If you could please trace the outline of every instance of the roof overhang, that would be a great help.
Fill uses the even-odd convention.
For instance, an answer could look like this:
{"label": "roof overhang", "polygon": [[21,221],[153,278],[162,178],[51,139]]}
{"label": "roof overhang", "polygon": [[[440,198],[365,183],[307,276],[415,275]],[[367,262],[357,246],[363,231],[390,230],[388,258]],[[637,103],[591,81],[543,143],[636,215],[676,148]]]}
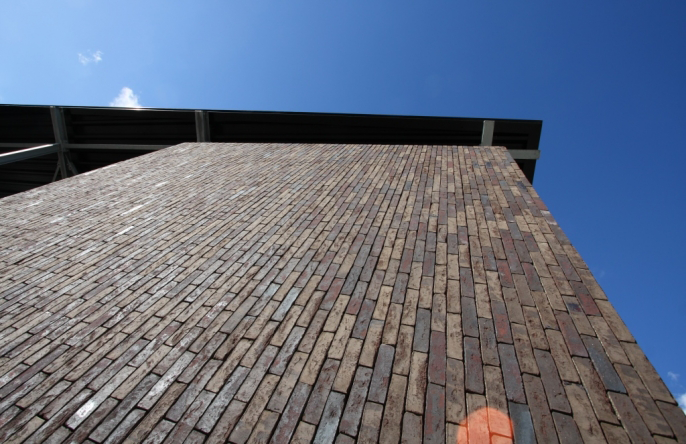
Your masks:
{"label": "roof overhang", "polygon": [[185,142],[252,142],[360,144],[481,145],[486,127],[492,130],[492,146],[506,146],[529,180],[533,181],[543,121],[500,119],[318,113],[170,109],[91,107],[68,107],[0,105],[0,154],[58,143],[60,150],[42,149],[43,154],[32,158],[7,156],[0,168],[0,197],[29,189],[48,183],[56,177],[55,167],[63,161],[62,153],[68,151],[72,165],[62,164],[64,168],[84,172],[159,149]]}

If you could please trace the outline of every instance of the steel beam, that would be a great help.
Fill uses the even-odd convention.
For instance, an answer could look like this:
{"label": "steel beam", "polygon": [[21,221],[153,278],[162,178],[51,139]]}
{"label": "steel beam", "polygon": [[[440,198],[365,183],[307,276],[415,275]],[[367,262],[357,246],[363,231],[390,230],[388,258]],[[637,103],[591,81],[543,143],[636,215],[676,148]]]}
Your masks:
{"label": "steel beam", "polygon": [[493,142],[494,124],[495,122],[492,120],[484,120],[483,123],[482,137],[480,146],[492,146]]}
{"label": "steel beam", "polygon": [[[137,150],[154,151],[166,148],[174,145],[162,144],[164,145],[156,144],[152,145],[138,144],[120,144],[116,143],[108,144],[86,144],[66,143],[64,148],[71,149],[83,149],[106,150]],[[39,143],[0,143],[0,149],[4,149],[31,148],[36,147]]]}
{"label": "steel beam", "polygon": [[58,152],[59,148],[59,144],[50,144],[48,145],[44,145],[12,152],[0,154],[0,165],[38,157]]}
{"label": "steel beam", "polygon": [[65,146],[71,150],[85,149],[98,150],[129,150],[152,151],[163,149],[175,145],[156,145],[134,144],[120,144],[116,143],[108,144],[77,144],[69,143]]}
{"label": "steel beam", "polygon": [[67,155],[65,145],[68,141],[67,136],[67,132],[62,111],[60,107],[52,106],[50,108],[53,130],[56,144],[58,144],[58,161],[61,177],[64,178],[68,177],[67,162]]}
{"label": "steel beam", "polygon": [[515,150],[508,150],[509,154],[516,160],[536,160],[540,158],[540,150],[519,150],[513,149]]}
{"label": "steel beam", "polygon": [[210,142],[209,116],[207,111],[197,110],[195,111],[196,133],[198,142]]}

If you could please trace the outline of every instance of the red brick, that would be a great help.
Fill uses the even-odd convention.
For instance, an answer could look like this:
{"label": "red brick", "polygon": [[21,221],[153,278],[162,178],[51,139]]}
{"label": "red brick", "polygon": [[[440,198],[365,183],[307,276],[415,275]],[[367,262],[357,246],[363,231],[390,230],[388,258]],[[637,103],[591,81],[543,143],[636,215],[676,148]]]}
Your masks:
{"label": "red brick", "polygon": [[560,329],[569,350],[572,355],[587,357],[588,354],[579,334],[576,329],[570,316],[566,313],[557,312],[556,315]]}
{"label": "red brick", "polygon": [[445,391],[444,387],[430,383],[427,388],[426,403],[426,409],[424,425],[424,443],[441,443],[445,442]]}
{"label": "red brick", "polygon": [[542,384],[539,378],[531,375],[525,374],[523,378],[528,404],[531,410],[534,427],[538,441],[548,443],[555,443],[559,442],[550,411],[546,399],[546,395]]}
{"label": "red brick", "polygon": [[483,394],[484,392],[484,387],[482,363],[478,339],[474,338],[466,337],[464,339],[465,367],[465,389],[471,392]]}
{"label": "red brick", "polygon": [[358,367],[341,420],[339,428],[341,432],[345,433],[351,436],[357,436],[359,429],[369,385],[372,378],[372,370],[364,367]]}

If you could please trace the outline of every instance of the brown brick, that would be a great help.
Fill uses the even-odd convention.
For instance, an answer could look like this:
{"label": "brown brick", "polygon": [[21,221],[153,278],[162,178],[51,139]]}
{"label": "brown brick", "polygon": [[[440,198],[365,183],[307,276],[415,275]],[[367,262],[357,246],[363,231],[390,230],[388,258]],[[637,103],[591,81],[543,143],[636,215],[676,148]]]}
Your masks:
{"label": "brown brick", "polygon": [[318,310],[315,316],[310,323],[298,347],[298,350],[304,352],[311,352],[314,347],[323,327],[325,320],[328,315],[328,312],[324,310]]}
{"label": "brown brick", "polygon": [[507,312],[511,322],[515,322],[521,324],[525,323],[521,305],[519,302],[516,291],[512,288],[503,288],[503,297],[507,308]]}
{"label": "brown brick", "polygon": [[557,429],[557,432],[561,442],[568,443],[576,443],[581,444],[584,442],[575,423],[574,419],[570,416],[556,412],[552,413],[553,420]]}
{"label": "brown brick", "polygon": [[378,442],[379,432],[381,426],[383,410],[383,406],[372,402],[367,402],[364,409],[359,432],[358,442],[369,444]]}
{"label": "brown brick", "polygon": [[664,401],[668,403],[675,403],[674,399],[662,380],[659,376],[638,345],[634,343],[621,343],[635,370],[639,373],[644,383],[654,399]]}
{"label": "brown brick", "polygon": [[196,425],[197,428],[205,433],[209,433],[218,420],[223,410],[232,400],[234,396],[247,376],[250,370],[244,367],[239,367],[231,376],[224,386],[215,397],[203,416]]}
{"label": "brown brick", "polygon": [[251,399],[258,387],[271,364],[278,351],[276,347],[269,346],[269,347],[253,366],[248,376],[235,396],[239,401],[247,402]]}
{"label": "brown brick", "polygon": [[653,441],[651,434],[628,396],[620,393],[609,392],[608,396],[617,412],[620,419],[632,442],[637,443],[647,443]]}
{"label": "brown brick", "polygon": [[277,375],[282,375],[285,370],[287,365],[296,349],[301,339],[305,332],[305,329],[301,327],[295,327],[275,358],[270,368],[270,372]]}
{"label": "brown brick", "polygon": [[398,330],[399,330],[401,320],[402,308],[401,304],[392,303],[389,307],[382,335],[382,342],[385,344],[395,345],[397,341]]}
{"label": "brown brick", "polygon": [[545,291],[545,293],[550,303],[551,307],[555,310],[566,310],[566,306],[558,289],[553,279],[549,277],[541,277],[540,279]]}
{"label": "brown brick", "polygon": [[583,283],[574,281],[571,281],[570,283],[576,295],[580,302],[581,306],[586,314],[590,316],[600,316],[601,314],[598,307],[595,302],[590,293]]}
{"label": "brown brick", "polygon": [[586,442],[603,442],[603,434],[592,408],[586,392],[582,387],[576,384],[570,384],[565,386],[567,397],[571,405],[572,411],[577,425],[582,436]]}
{"label": "brown brick", "polygon": [[372,378],[372,370],[364,367],[358,367],[341,420],[339,430],[351,436],[356,436],[361,425],[360,423],[365,405],[365,399],[367,396],[370,382]]}
{"label": "brown brick", "polygon": [[540,350],[534,350],[534,354],[540,371],[541,380],[544,387],[550,409],[556,410],[565,413],[571,414],[571,408],[566,398],[565,392],[552,356],[550,353]]}
{"label": "brown brick", "polygon": [[601,312],[604,319],[608,324],[617,338],[621,341],[630,342],[635,342],[635,340],[624,323],[618,315],[616,311],[609,301],[596,300],[596,304]]}
{"label": "brown brick", "polygon": [[507,399],[519,403],[524,403],[526,402],[520,369],[515,354],[515,350],[513,346],[508,344],[499,344],[500,359]]}
{"label": "brown brick", "polygon": [[462,361],[454,359],[447,359],[446,386],[446,421],[455,423],[459,423],[465,419],[466,415],[466,405],[464,387],[464,369]]}
{"label": "brown brick", "polygon": [[426,409],[424,425],[424,442],[429,443],[441,443],[445,441],[445,388],[439,385],[429,383],[427,387],[426,402]]}
{"label": "brown brick", "polygon": [[[459,281],[457,280],[448,279],[446,289],[447,311],[451,313],[460,313],[461,309],[461,298]],[[449,273],[451,268],[448,268]]]}
{"label": "brown brick", "polygon": [[[379,442],[384,443],[396,443],[400,441],[401,425],[405,393],[407,385],[407,377],[393,374],[389,388],[388,395],[381,425],[379,437]],[[363,426],[360,434],[361,439],[364,431],[365,437],[372,434],[364,430],[364,425],[365,421],[363,416]],[[422,397],[419,402],[423,403],[423,392]],[[408,402],[409,400],[409,390],[408,392]]]}
{"label": "brown brick", "polygon": [[655,402],[641,380],[639,374],[630,366],[616,363],[615,367],[620,377],[623,382],[634,405],[640,414],[648,428],[653,434],[658,434],[668,436],[672,436],[672,431],[665,419],[660,413]]}
{"label": "brown brick", "polygon": [[601,380],[589,359],[575,357],[573,360],[585,389],[595,412],[596,416],[599,420],[616,424],[618,421],[608,400],[605,389]]}
{"label": "brown brick", "polygon": [[369,367],[373,367],[376,354],[380,344],[383,330],[383,321],[373,320],[370,324],[369,332],[366,337],[364,343],[359,359],[359,364]]}
{"label": "brown brick", "polygon": [[[298,425],[296,430],[291,441],[294,444],[307,444],[311,443],[315,433],[316,429],[314,426],[301,421]],[[277,443],[278,441],[272,440],[271,442]]]}
{"label": "brown brick", "polygon": [[489,440],[488,415],[485,409],[487,406],[487,402],[485,396],[477,394],[469,393],[467,395],[467,403],[468,415],[465,428],[468,434],[470,439],[476,442],[486,442]]}
{"label": "brown brick", "polygon": [[473,298],[462,298],[462,327],[464,335],[468,336],[477,337],[479,336],[478,323],[475,303]]}
{"label": "brown brick", "polygon": [[245,340],[240,340],[228,357],[217,371],[211,380],[207,384],[206,389],[215,392],[219,391],[226,380],[238,365],[240,361],[251,345],[251,341]]}
{"label": "brown brick", "polygon": [[366,299],[363,303],[352,331],[351,336],[354,338],[365,339],[369,325],[375,305],[374,301]]}
{"label": "brown brick", "polygon": [[429,310],[419,309],[417,312],[417,317],[415,327],[415,332],[414,336],[413,349],[422,352],[428,352],[429,347],[431,314]]}
{"label": "brown brick", "polygon": [[276,412],[282,412],[294,387],[298,381],[301,372],[307,360],[307,354],[296,352],[293,356],[274,393],[271,398],[267,408]]}
{"label": "brown brick", "polygon": [[546,401],[546,395],[540,379],[531,375],[525,374],[523,378],[528,404],[531,410],[534,427],[538,441],[548,443],[554,443],[559,441],[555,429],[550,410]]}
{"label": "brown brick", "polygon": [[517,353],[517,358],[522,372],[538,375],[539,373],[538,367],[535,359],[533,353],[528,332],[525,326],[518,324],[511,324],[515,349]]}
{"label": "brown brick", "polygon": [[[484,368],[484,376],[486,392],[487,406],[500,412],[507,412],[507,400],[500,368],[486,365]],[[489,414],[488,419],[489,429],[491,433],[495,433],[507,437],[512,437],[512,431],[509,423],[494,415]]]}
{"label": "brown brick", "polygon": [[565,344],[563,336],[559,331],[553,330],[546,330],[546,334],[550,347],[550,351],[562,380],[572,382],[580,382],[579,377],[576,371],[570,354]]}
{"label": "brown brick", "polygon": [[524,306],[536,306],[535,302],[531,294],[531,290],[527,281],[526,277],[520,274],[518,275],[516,274],[512,276],[520,304]]}
{"label": "brown brick", "polygon": [[333,389],[340,392],[347,392],[355,372],[355,367],[361,352],[363,344],[362,340],[351,338],[348,343],[341,365],[333,385]]}
{"label": "brown brick", "polygon": [[337,330],[346,307],[350,298],[344,295],[339,296],[329,314],[323,327],[323,331],[335,332]]}
{"label": "brown brick", "polygon": [[419,294],[418,307],[426,309],[430,309],[432,305],[433,287],[433,278],[429,277],[422,277],[422,278],[419,290]]}
{"label": "brown brick", "polygon": [[371,386],[369,393],[368,399],[373,402],[384,403],[388,386],[390,380],[394,354],[394,348],[388,345],[382,344],[379,349],[373,374]]}
{"label": "brown brick", "polygon": [[631,444],[631,441],[624,428],[606,423],[602,423],[602,429],[605,435],[607,442],[626,444]]}
{"label": "brown brick", "polygon": [[483,394],[484,392],[484,388],[482,362],[479,345],[479,340],[474,338],[464,337],[465,369],[465,389],[471,392]]}
{"label": "brown brick", "polygon": [[587,357],[589,356],[569,314],[558,312],[556,315],[560,329],[569,350],[572,355]]}
{"label": "brown brick", "polygon": [[686,417],[682,414],[683,410],[678,406],[674,404],[657,401],[656,403],[660,411],[671,427],[678,440],[683,440],[683,437],[686,437]]}
{"label": "brown brick", "polygon": [[335,334],[328,352],[328,357],[335,359],[342,359],[347,342],[355,322],[356,316],[345,314]]}
{"label": "brown brick", "polygon": [[423,415],[424,399],[427,381],[427,354],[413,351],[412,356],[407,389],[407,401],[406,410]]}
{"label": "brown brick", "polygon": [[472,277],[471,269],[460,267],[460,292],[463,297],[475,298],[474,287],[474,283]]}
{"label": "brown brick", "polygon": [[491,303],[492,312],[496,338],[498,342],[513,343],[509,320],[504,302],[499,300],[492,300]]}
{"label": "brown brick", "polygon": [[417,304],[419,296],[419,292],[408,288],[403,306],[402,319],[401,323],[408,325],[414,325],[416,321]]}
{"label": "brown brick", "polygon": [[626,390],[612,365],[609,360],[605,351],[599,341],[595,338],[586,336],[582,338],[591,359],[606,389],[616,391],[622,393],[626,393]]}
{"label": "brown brick", "polygon": [[[265,411],[261,415],[257,422],[253,431],[249,438],[249,442],[260,442],[267,443],[271,434],[271,433],[279,419],[279,415],[273,412]],[[202,442],[204,438],[200,438],[200,442]]]}
{"label": "brown brick", "polygon": [[393,372],[396,373],[407,376],[409,374],[410,364],[410,360],[412,349],[412,345],[414,334],[414,329],[409,326],[401,325],[399,331],[393,367]]}
{"label": "brown brick", "polygon": [[409,444],[422,444],[422,417],[408,412],[406,412],[403,417],[402,426],[402,442]]}
{"label": "brown brick", "polygon": [[482,360],[484,364],[499,366],[499,361],[496,341],[493,324],[491,319],[479,318],[478,323],[479,321],[480,340]]}
{"label": "brown brick", "polygon": [[327,359],[324,363],[320,372],[309,399],[303,415],[303,420],[312,424],[318,424],[322,414],[337,372],[340,364],[338,360]]}
{"label": "brown brick", "polygon": [[301,381],[311,385],[314,385],[317,375],[326,356],[326,352],[333,338],[333,333],[322,333],[316,343],[301,375],[300,380]]}
{"label": "brown brick", "polygon": [[576,328],[579,333],[591,336],[595,336],[595,332],[592,327],[585,313],[581,307],[576,297],[570,296],[564,296],[563,299],[567,306],[570,315],[574,323]]}
{"label": "brown brick", "polygon": [[446,361],[446,338],[445,333],[438,331],[432,331],[431,336],[428,365],[428,378],[429,382],[442,385],[445,385]]}
{"label": "brown brick", "polygon": [[300,382],[295,387],[289,401],[273,434],[271,442],[279,443],[280,442],[288,442],[295,431],[302,411],[304,407],[310,392],[310,386],[304,383]]}
{"label": "brown brick", "polygon": [[533,348],[544,350],[549,350],[549,348],[540,318],[536,309],[532,307],[523,307],[523,311],[530,340]]}

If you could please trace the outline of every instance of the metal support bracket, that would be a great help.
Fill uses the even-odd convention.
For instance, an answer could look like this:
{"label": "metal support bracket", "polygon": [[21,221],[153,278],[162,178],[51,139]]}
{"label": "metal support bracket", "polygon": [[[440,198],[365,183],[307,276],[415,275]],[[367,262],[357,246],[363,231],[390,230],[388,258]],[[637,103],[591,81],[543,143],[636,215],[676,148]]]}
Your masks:
{"label": "metal support bracket", "polygon": [[491,120],[484,120],[483,123],[482,137],[480,146],[492,146],[493,142],[494,126],[495,121]]}
{"label": "metal support bracket", "polygon": [[[61,176],[63,179],[68,177],[68,169],[71,169],[73,175],[79,174],[70,158],[68,147],[67,149],[68,141],[67,132],[62,109],[51,105],[50,109],[54,135],[56,144],[58,145],[58,164]],[[57,170],[54,177],[56,178]]]}
{"label": "metal support bracket", "polygon": [[58,152],[59,148],[58,144],[49,144],[11,152],[0,154],[0,165],[6,164],[10,163],[42,156]]}
{"label": "metal support bracket", "polygon": [[512,150],[508,150],[509,154],[511,155],[514,160],[536,160],[540,158],[540,150],[532,150],[514,149]]}
{"label": "metal support bracket", "polygon": [[209,117],[207,111],[195,110],[196,133],[198,142],[210,142],[210,136]]}

